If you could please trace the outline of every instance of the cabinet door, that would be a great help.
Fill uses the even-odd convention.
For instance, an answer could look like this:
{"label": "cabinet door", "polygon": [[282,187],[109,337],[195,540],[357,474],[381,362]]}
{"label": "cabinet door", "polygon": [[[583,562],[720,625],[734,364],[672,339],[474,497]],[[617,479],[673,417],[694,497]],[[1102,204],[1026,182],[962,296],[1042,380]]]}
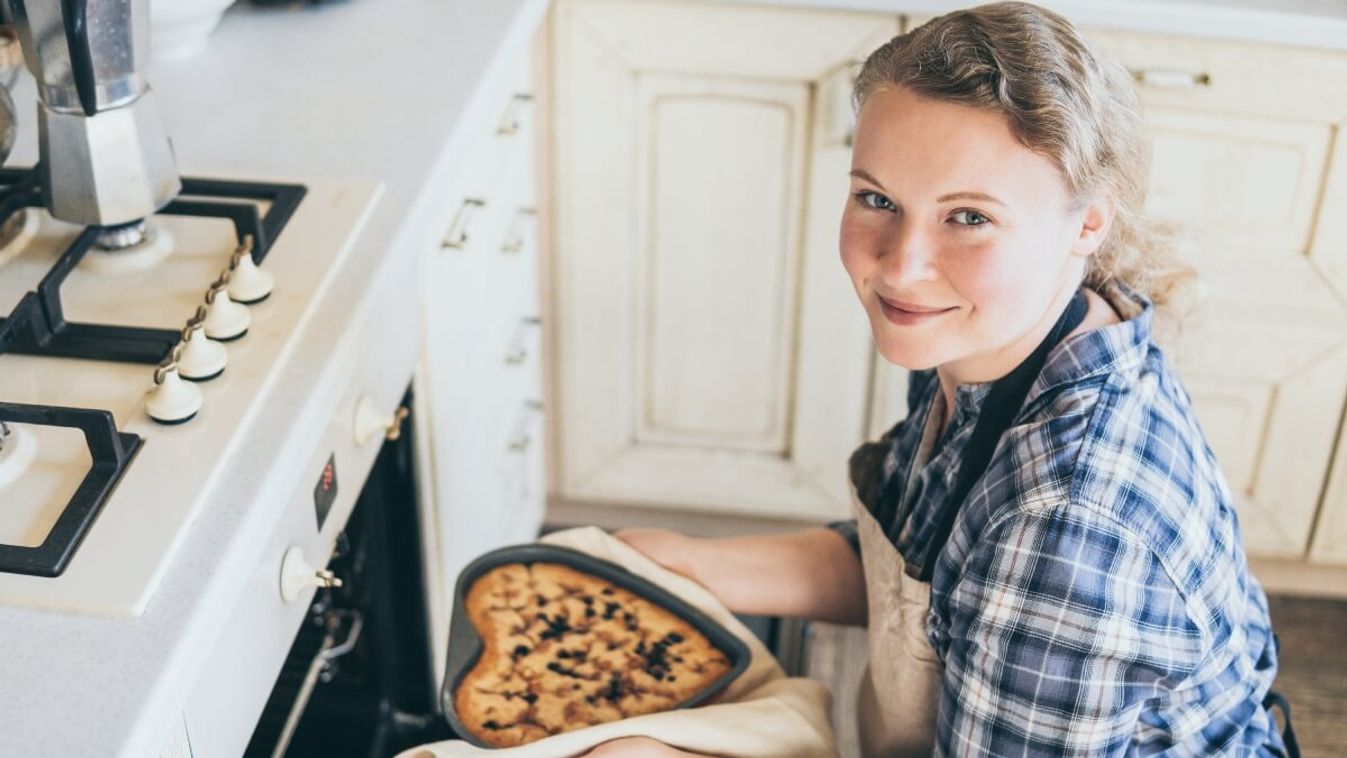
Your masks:
{"label": "cabinet door", "polygon": [[[1347,423],[1339,424],[1335,458],[1330,478],[1314,533],[1310,557],[1315,562],[1347,565]],[[1347,210],[1347,129],[1339,128],[1333,152],[1333,163],[1325,190],[1325,208],[1337,210],[1336,214],[1321,214],[1322,221],[1316,235],[1316,248],[1323,250],[1335,250],[1340,252],[1325,265],[1330,279],[1335,282],[1339,293],[1347,290],[1347,228],[1339,221]],[[1330,407],[1323,410],[1327,417],[1332,413]]]}
{"label": "cabinet door", "polygon": [[1206,436],[1230,482],[1248,553],[1272,557],[1304,557],[1308,547],[1347,393],[1347,246],[1334,221],[1347,213],[1343,195],[1326,193],[1329,182],[1340,181],[1343,163],[1330,170],[1329,157],[1347,147],[1340,139],[1347,110],[1347,86],[1310,91],[1300,85],[1306,71],[1347,84],[1347,56],[1264,45],[1097,33],[1092,36],[1121,59],[1137,80],[1154,151],[1148,211],[1180,224],[1190,262],[1196,265],[1206,292],[1205,301],[1175,336],[1163,342],[1191,394]]}
{"label": "cabinet door", "polygon": [[561,3],[557,9],[554,313],[556,341],[554,380],[559,407],[555,444],[559,495],[577,501],[684,507],[815,520],[847,513],[845,460],[864,433],[870,353],[868,326],[837,255],[837,229],[847,189],[850,73],[855,61],[897,33],[897,19],[892,16],[625,1]]}

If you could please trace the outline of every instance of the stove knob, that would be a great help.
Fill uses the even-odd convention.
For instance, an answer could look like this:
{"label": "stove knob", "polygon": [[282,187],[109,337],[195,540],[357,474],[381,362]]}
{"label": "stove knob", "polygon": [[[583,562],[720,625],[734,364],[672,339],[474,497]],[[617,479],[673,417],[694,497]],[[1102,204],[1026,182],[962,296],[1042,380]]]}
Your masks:
{"label": "stove knob", "polygon": [[224,345],[208,337],[204,328],[198,327],[190,330],[190,336],[185,340],[183,350],[178,361],[178,372],[182,378],[192,381],[208,381],[220,375],[227,365],[228,355]]}
{"label": "stove knob", "polygon": [[242,337],[247,331],[251,322],[251,315],[247,307],[233,301],[225,288],[208,292],[208,312],[205,322],[205,332],[207,337],[220,341],[229,341]]}
{"label": "stove knob", "polygon": [[300,546],[291,546],[284,555],[281,566],[280,583],[281,598],[287,603],[296,601],[307,587],[315,587],[334,588],[342,586],[342,582],[331,570],[317,569],[307,562]]}
{"label": "stove knob", "polygon": [[354,423],[354,433],[357,444],[362,446],[379,436],[391,442],[400,439],[402,424],[409,414],[409,410],[404,406],[398,408],[392,415],[379,413],[373,401],[369,396],[361,396],[357,402]]}
{"label": "stove knob", "polygon": [[182,380],[176,367],[164,368],[156,369],[155,385],[146,395],[146,409],[149,416],[156,421],[165,424],[179,424],[191,420],[202,407],[202,394],[198,387]]}
{"label": "stove knob", "polygon": [[273,275],[257,266],[249,252],[240,256],[236,265],[232,270],[227,292],[231,299],[239,303],[252,304],[265,300],[273,291],[275,282]]}

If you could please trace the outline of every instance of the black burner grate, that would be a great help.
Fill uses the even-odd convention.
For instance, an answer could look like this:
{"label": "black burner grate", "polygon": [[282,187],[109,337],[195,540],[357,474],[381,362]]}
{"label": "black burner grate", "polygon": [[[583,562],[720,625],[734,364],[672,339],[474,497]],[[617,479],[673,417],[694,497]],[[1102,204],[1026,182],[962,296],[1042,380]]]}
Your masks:
{"label": "black burner grate", "polygon": [[0,571],[52,577],[61,573],[91,525],[107,496],[117,484],[130,461],[140,449],[142,441],[139,436],[118,431],[111,413],[106,411],[0,402],[0,422],[75,428],[83,432],[92,460],[90,468],[73,496],[41,544],[35,547],[0,544]]}
{"label": "black burner grate", "polygon": [[[60,298],[60,286],[97,241],[101,227],[88,227],[74,240],[39,284],[37,290],[24,296],[7,318],[0,318],[0,352],[151,364],[162,362],[181,337],[181,326],[162,329],[66,322]],[[197,198],[239,198],[269,201],[266,215],[259,215],[256,204],[179,198],[166,205],[158,214],[222,218],[232,221],[238,240],[253,236],[253,262],[260,264],[266,257],[272,241],[292,215],[307,190],[301,185],[240,182],[184,178],[182,195]],[[19,209],[43,205],[33,170],[0,170],[0,182],[10,185],[0,192],[0,223]]]}
{"label": "black burner grate", "polygon": [[[110,411],[0,402],[0,422],[76,428],[83,432],[92,460],[91,467],[43,542],[35,547],[0,544],[0,572],[53,577],[61,574],[142,444],[140,436],[118,431]],[[44,277],[35,290],[25,293],[7,317],[0,318],[0,356],[7,353],[151,364],[161,363],[181,338],[181,328],[162,329],[66,322],[59,293],[63,282],[93,246],[103,228],[90,227],[81,232]],[[223,218],[232,221],[238,240],[253,236],[253,261],[260,264],[307,191],[302,185],[242,182],[183,178],[182,197],[162,208],[158,214]],[[35,170],[0,169],[0,224],[21,209],[44,206]],[[231,199],[268,202],[266,214],[260,214],[255,202],[227,202]]]}

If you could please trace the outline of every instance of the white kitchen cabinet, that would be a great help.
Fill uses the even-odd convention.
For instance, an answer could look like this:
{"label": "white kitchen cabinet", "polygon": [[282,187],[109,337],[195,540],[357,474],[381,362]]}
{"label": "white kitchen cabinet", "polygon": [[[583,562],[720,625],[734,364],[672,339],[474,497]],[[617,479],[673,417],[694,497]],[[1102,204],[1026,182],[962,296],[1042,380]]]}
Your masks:
{"label": "white kitchen cabinet", "polygon": [[415,388],[418,398],[418,463],[427,551],[440,562],[427,567],[436,677],[443,672],[448,623],[456,577],[467,563],[493,548],[535,540],[542,524],[545,498],[541,312],[534,86],[530,46],[501,51],[498,66],[483,82],[478,112],[485,114],[445,193],[439,232],[421,252],[419,294],[422,309],[423,351]]}
{"label": "white kitchen cabinet", "polygon": [[[1319,215],[1321,222],[1316,230],[1315,249],[1339,251],[1337,256],[1324,256],[1323,269],[1339,294],[1347,290],[1347,229],[1340,221],[1343,209],[1347,209],[1347,128],[1343,128],[1344,122],[1339,120],[1331,165],[1323,193],[1323,210]],[[1314,533],[1310,556],[1312,561],[1326,564],[1347,565],[1347,423],[1339,426],[1334,462]],[[1347,587],[1347,579],[1338,583],[1340,587]]]}
{"label": "white kitchen cabinet", "polygon": [[555,233],[552,378],[560,423],[553,439],[556,496],[563,501],[669,507],[812,521],[846,514],[846,456],[865,436],[871,361],[868,325],[836,254],[838,221],[847,190],[850,75],[855,61],[898,32],[894,16],[692,3],[563,0],[555,7]]}
{"label": "white kitchen cabinet", "polygon": [[[1310,544],[1347,398],[1347,235],[1335,221],[1347,215],[1347,86],[1323,87],[1324,82],[1347,83],[1347,53],[1086,28],[1085,33],[1124,63],[1135,76],[1154,152],[1148,211],[1181,225],[1185,247],[1207,290],[1205,302],[1175,338],[1161,340],[1191,393],[1201,424],[1233,490],[1248,553],[1267,557],[1347,561],[1347,486],[1340,485],[1324,500],[1313,551]],[[881,364],[875,375],[877,412],[902,410],[902,372]],[[888,428],[886,419],[872,419],[871,430]],[[908,29],[926,21],[911,17]]]}
{"label": "white kitchen cabinet", "polygon": [[[1180,223],[1208,292],[1208,301],[1179,338],[1166,345],[1192,395],[1203,427],[1235,493],[1246,545],[1252,555],[1302,558],[1308,548],[1347,394],[1347,240],[1334,226],[1347,212],[1347,196],[1324,192],[1330,182],[1342,182],[1346,162],[1330,169],[1329,156],[1347,149],[1341,135],[1347,123],[1347,55],[1264,45],[1192,40],[1180,45],[1154,35],[1094,34],[1137,75],[1147,123],[1155,145],[1150,211]],[[1343,84],[1337,88],[1312,85],[1310,80]],[[1180,86],[1150,84],[1152,79],[1181,82]]]}

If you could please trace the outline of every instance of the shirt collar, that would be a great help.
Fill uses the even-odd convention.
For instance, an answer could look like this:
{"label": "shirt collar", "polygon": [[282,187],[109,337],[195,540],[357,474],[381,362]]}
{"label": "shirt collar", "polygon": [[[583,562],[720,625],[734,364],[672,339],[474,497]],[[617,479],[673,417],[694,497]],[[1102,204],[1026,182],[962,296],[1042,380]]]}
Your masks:
{"label": "shirt collar", "polygon": [[[1138,374],[1147,354],[1155,306],[1145,295],[1120,282],[1109,282],[1095,290],[1113,306],[1123,320],[1118,323],[1097,328],[1069,337],[1050,350],[1040,373],[1031,386],[1025,400],[1026,406],[1038,396],[1059,386],[1080,382],[1094,376],[1119,372],[1130,378]],[[956,387],[953,426],[957,427],[974,418],[991,391],[996,381],[962,384]]]}
{"label": "shirt collar", "polygon": [[1119,374],[1125,379],[1135,378],[1139,373],[1148,353],[1151,340],[1154,305],[1145,295],[1120,282],[1111,282],[1095,290],[1116,310],[1122,320],[1118,323],[1092,329],[1064,340],[1049,352],[1043,369],[1031,387],[1025,403],[1058,386],[1078,383],[1099,375]]}

